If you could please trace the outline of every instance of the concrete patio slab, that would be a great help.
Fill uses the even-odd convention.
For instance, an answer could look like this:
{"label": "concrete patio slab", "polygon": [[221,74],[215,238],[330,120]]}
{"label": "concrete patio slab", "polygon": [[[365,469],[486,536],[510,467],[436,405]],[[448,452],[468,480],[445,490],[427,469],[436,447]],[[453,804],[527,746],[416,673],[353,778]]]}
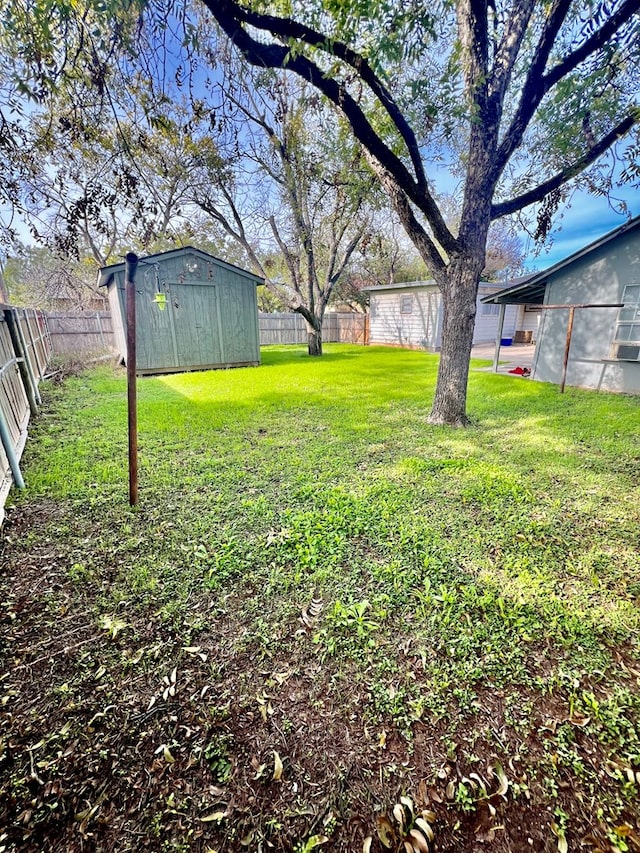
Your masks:
{"label": "concrete patio slab", "polygon": [[[532,369],[535,350],[535,344],[513,344],[509,346],[504,346],[500,347],[499,363],[497,372],[503,374],[509,374],[509,371],[518,366],[524,368]],[[471,358],[488,359],[493,360],[495,353],[495,343],[484,344],[473,347],[471,353]],[[492,366],[472,369],[487,372],[492,371]]]}

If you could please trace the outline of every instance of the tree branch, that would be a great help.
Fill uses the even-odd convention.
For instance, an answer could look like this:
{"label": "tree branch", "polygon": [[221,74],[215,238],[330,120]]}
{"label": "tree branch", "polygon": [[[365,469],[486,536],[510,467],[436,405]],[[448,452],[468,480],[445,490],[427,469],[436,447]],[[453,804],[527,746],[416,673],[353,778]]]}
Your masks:
{"label": "tree branch", "polygon": [[337,264],[333,269],[330,279],[330,284],[329,297],[334,286],[342,275],[352,255],[365,232],[366,228],[363,226],[357,230],[345,248],[342,258],[337,260]]}
{"label": "tree branch", "polygon": [[292,254],[280,234],[274,216],[269,216],[269,223],[274,237],[287,266],[293,283],[293,289],[299,297],[301,295],[299,270],[296,263],[296,259]]}
{"label": "tree branch", "polygon": [[563,186],[593,163],[619,139],[628,133],[635,125],[640,123],[640,109],[628,116],[577,160],[551,178],[529,191],[508,201],[498,203],[493,205],[491,209],[491,219],[494,220],[522,209],[536,202],[540,201],[549,193]]}
{"label": "tree branch", "polygon": [[601,28],[572,53],[567,55],[564,59],[553,67],[544,77],[544,82],[546,91],[553,87],[557,82],[573,70],[586,59],[598,50],[626,23],[640,10],[640,0],[626,0]]}
{"label": "tree branch", "polygon": [[489,87],[489,95],[497,104],[501,109],[504,97],[510,82],[514,65],[535,6],[535,0],[521,0],[512,11],[494,58],[493,67]]}
{"label": "tree branch", "polygon": [[489,46],[488,33],[488,17],[487,0],[466,0],[466,3],[459,2],[457,19],[460,39],[468,59],[463,70],[465,75],[467,91],[473,96],[474,101],[478,104],[479,89],[486,90]]}
{"label": "tree branch", "polygon": [[381,183],[386,190],[397,213],[406,231],[418,249],[423,259],[432,270],[436,279],[438,274],[445,271],[446,265],[435,244],[415,215],[405,194],[401,192],[393,179],[376,160],[368,155],[367,159],[372,170],[377,174]]}
{"label": "tree branch", "polygon": [[426,189],[426,178],[418,144],[414,132],[386,87],[372,69],[366,58],[338,40],[327,36],[290,18],[283,18],[254,12],[240,6],[231,0],[219,0],[214,11],[207,0],[203,0],[217,18],[219,14],[228,15],[239,23],[244,23],[259,29],[268,31],[273,35],[284,40],[298,39],[308,45],[319,49],[331,56],[339,58],[356,71],[380,102],[393,122],[405,143],[413,165],[418,185]]}
{"label": "tree branch", "polygon": [[566,18],[572,0],[556,0],[540,39],[525,82],[517,111],[498,151],[497,166],[500,174],[511,155],[520,144],[527,127],[544,96],[562,79],[598,50],[626,23],[640,10],[640,0],[625,0],[603,26],[580,46],[552,68],[548,73],[544,73],[551,50],[560,29]]}
{"label": "tree branch", "polygon": [[[438,241],[449,254],[457,249],[457,242],[447,227],[433,197],[424,183],[418,177],[413,177],[403,162],[382,140],[372,127],[366,116],[344,85],[324,73],[318,65],[303,55],[293,53],[288,47],[275,43],[265,44],[251,37],[242,26],[241,18],[249,14],[231,0],[203,0],[223,30],[250,63],[259,67],[279,68],[291,71],[312,84],[340,109],[349,122],[356,137],[367,151],[371,153],[394,178],[401,189],[425,215]],[[302,26],[288,19],[275,19],[253,13],[250,25],[269,30],[266,22],[279,21],[295,28]],[[324,37],[321,44],[326,45],[329,41]]]}
{"label": "tree branch", "polygon": [[235,229],[228,218],[208,196],[194,196],[193,202],[202,210],[220,224],[226,233],[244,248],[255,268],[265,280],[270,279],[246,235],[240,214],[231,195],[222,185],[220,189],[228,204],[236,227]]}
{"label": "tree branch", "polygon": [[497,152],[496,165],[496,181],[512,154],[521,143],[524,133],[540,102],[546,93],[542,86],[542,77],[554,42],[571,6],[571,0],[555,0],[551,9],[531,62],[522,90],[519,104],[510,126]]}

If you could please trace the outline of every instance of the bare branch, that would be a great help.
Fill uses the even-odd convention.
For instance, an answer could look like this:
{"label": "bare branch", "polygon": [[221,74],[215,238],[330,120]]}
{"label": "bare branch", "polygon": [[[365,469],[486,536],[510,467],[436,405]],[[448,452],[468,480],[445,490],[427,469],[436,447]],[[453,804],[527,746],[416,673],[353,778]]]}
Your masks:
{"label": "bare branch", "polygon": [[221,225],[224,231],[241,245],[247,253],[255,268],[264,279],[269,278],[258,256],[246,235],[242,219],[232,196],[225,187],[221,185],[220,189],[229,207],[233,220],[233,224],[220,208],[207,196],[194,196],[194,203]]}
{"label": "bare branch", "polygon": [[357,230],[345,248],[342,258],[334,266],[330,281],[331,285],[327,301],[330,296],[334,286],[342,275],[351,257],[362,237],[365,231],[365,226]]}
{"label": "bare branch", "polygon": [[301,297],[300,280],[300,273],[297,261],[280,235],[274,216],[271,215],[269,221],[272,231],[281,253],[284,258],[290,273],[293,284],[293,288],[299,302]]}
{"label": "bare branch", "polygon": [[[247,12],[230,0],[203,0],[227,35],[250,63],[260,67],[285,69],[293,72],[313,85],[341,110],[349,122],[356,137],[367,151],[371,153],[395,179],[398,186],[423,213],[429,222],[439,242],[448,253],[457,250],[457,242],[447,227],[434,199],[427,187],[411,175],[404,163],[383,141],[373,128],[361,108],[343,85],[325,74],[319,66],[303,55],[292,53],[288,47],[276,43],[265,44],[251,37],[242,27],[241,16]],[[251,21],[253,26],[265,28],[265,16],[254,14]]]}

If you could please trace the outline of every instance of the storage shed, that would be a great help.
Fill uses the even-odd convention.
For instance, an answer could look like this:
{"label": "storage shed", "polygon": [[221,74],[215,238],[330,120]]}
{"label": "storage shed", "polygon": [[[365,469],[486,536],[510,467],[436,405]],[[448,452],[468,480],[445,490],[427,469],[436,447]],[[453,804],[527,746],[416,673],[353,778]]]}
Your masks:
{"label": "storage shed", "polygon": [[[441,293],[434,281],[416,281],[384,285],[372,286],[364,289],[370,294],[370,324],[369,343],[392,345],[438,352],[441,348],[443,313]],[[481,299],[498,291],[499,285],[481,282],[479,286],[473,344],[493,342],[497,333],[499,306],[482,304]],[[516,321],[516,308],[509,311],[504,333],[513,335]]]}
{"label": "storage shed", "polygon": [[[565,356],[567,361],[566,384],[578,387],[636,394],[640,393],[640,217],[636,217],[552,266],[530,277],[525,281],[486,297],[486,301],[512,309],[518,305],[540,303],[542,316],[531,374],[533,379],[561,384]],[[569,320],[572,305],[575,312],[574,321],[569,331]],[[567,351],[568,331],[570,345]]]}
{"label": "storage shed", "polygon": [[[137,369],[140,374],[179,372],[260,364],[260,356],[256,286],[264,283],[260,277],[191,246],[144,257],[139,260],[135,283],[136,293],[136,353]],[[107,287],[117,349],[126,362],[125,262],[101,268],[99,284]]]}

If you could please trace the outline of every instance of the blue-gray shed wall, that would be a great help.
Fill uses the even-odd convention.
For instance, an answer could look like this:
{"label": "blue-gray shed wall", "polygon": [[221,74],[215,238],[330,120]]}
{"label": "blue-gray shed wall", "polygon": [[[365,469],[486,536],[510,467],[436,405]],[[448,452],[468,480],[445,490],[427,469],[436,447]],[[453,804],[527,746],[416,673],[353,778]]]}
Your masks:
{"label": "blue-gray shed wall", "polygon": [[[640,284],[640,228],[634,228],[550,276],[546,290],[545,304],[618,303],[623,302],[623,292],[626,285]],[[640,394],[640,362],[626,362],[613,358],[613,342],[618,314],[618,308],[576,309],[567,374],[567,384],[578,387]],[[559,384],[561,378],[569,310],[542,310],[540,330],[532,374],[535,379]]]}

